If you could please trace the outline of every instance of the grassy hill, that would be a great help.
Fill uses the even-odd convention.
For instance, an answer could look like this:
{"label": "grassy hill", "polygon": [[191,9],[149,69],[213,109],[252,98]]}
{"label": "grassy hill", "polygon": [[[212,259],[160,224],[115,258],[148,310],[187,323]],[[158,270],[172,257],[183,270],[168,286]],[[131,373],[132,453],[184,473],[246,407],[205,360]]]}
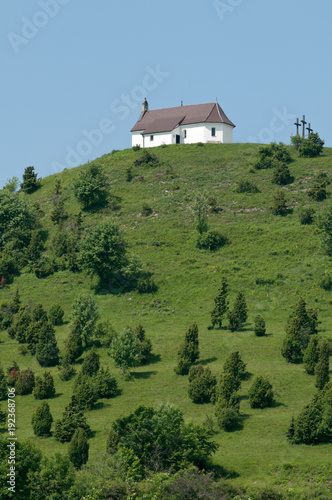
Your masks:
{"label": "grassy hill", "polygon": [[[319,173],[331,173],[332,149],[324,148],[324,154],[316,159],[299,158],[294,148],[289,148],[295,161],[289,165],[295,182],[283,188],[291,213],[284,217],[272,215],[269,208],[279,187],[271,183],[272,170],[252,170],[259,146],[250,144],[212,145],[187,145],[160,147],[152,150],[162,162],[170,164],[176,173],[173,179],[165,179],[165,165],[147,168],[134,167],[134,180],[126,183],[126,171],[141,154],[132,150],[118,151],[96,160],[110,179],[112,194],[116,203],[99,211],[84,212],[83,225],[85,233],[106,218],[114,217],[124,229],[131,253],[137,255],[153,273],[158,289],[153,295],[104,289],[94,293],[89,277],[82,273],[58,272],[44,279],[37,279],[32,273],[23,273],[10,285],[0,291],[1,299],[12,297],[18,286],[23,303],[42,303],[48,310],[53,303],[60,303],[65,311],[66,324],[55,328],[60,350],[69,331],[68,320],[75,297],[82,292],[94,294],[103,320],[108,318],[119,332],[128,325],[143,324],[153,344],[153,352],[161,358],[146,366],[133,369],[133,380],[125,381],[104,348],[97,348],[103,363],[110,367],[118,380],[123,393],[115,399],[104,400],[86,415],[94,434],[90,441],[90,462],[102,463],[108,431],[113,420],[130,412],[139,404],[154,405],[161,402],[171,401],[184,412],[185,418],[202,423],[208,416],[213,418],[216,432],[214,439],[221,445],[214,457],[215,463],[237,474],[231,474],[233,484],[280,484],[285,491],[319,487],[328,480],[328,469],[331,465],[331,445],[308,446],[288,444],[285,434],[292,416],[297,414],[316,392],[314,378],[306,374],[302,365],[288,364],[280,354],[286,321],[298,298],[304,297],[309,307],[318,308],[321,333],[331,340],[331,309],[332,293],[320,287],[321,278],[331,269],[331,260],[323,253],[314,225],[300,225],[298,208],[311,205],[318,212],[327,202],[313,202],[306,193]],[[194,320],[199,325],[200,361],[218,376],[225,360],[233,350],[239,351],[252,377],[241,384],[241,401],[242,429],[231,433],[217,430],[213,404],[197,405],[192,403],[187,394],[188,379],[174,374],[178,347],[186,330]],[[231,304],[238,291],[244,291],[250,316],[242,331],[231,332],[225,328],[209,330],[211,308],[223,275],[229,279]],[[76,214],[81,210],[73,194],[73,182],[85,165],[43,179],[41,188],[29,197],[32,202],[38,201],[44,213],[41,222],[49,233],[47,243],[50,256],[52,235],[58,228],[50,219],[55,179],[61,178],[67,212]],[[208,215],[210,229],[217,229],[228,238],[229,244],[215,252],[196,249],[196,233],[192,210],[195,193],[205,190],[223,210]],[[17,396],[18,438],[30,438],[47,455],[68,448],[51,437],[44,439],[33,436],[31,417],[39,402],[31,396]],[[30,354],[20,355],[18,342],[9,338],[6,332],[0,332],[0,362],[5,369],[15,359],[21,368],[31,367],[38,375],[45,371]],[[273,386],[276,406],[263,410],[251,409],[247,397],[248,389],[257,375],[267,375]],[[69,402],[74,381],[62,382],[53,367],[57,396],[49,401],[54,420],[61,417],[64,407]],[[253,318],[260,313],[266,321],[267,335],[259,339],[253,333]],[[235,193],[239,180],[248,180],[258,185],[259,193]],[[141,214],[143,202],[153,207],[153,214],[147,217]]]}

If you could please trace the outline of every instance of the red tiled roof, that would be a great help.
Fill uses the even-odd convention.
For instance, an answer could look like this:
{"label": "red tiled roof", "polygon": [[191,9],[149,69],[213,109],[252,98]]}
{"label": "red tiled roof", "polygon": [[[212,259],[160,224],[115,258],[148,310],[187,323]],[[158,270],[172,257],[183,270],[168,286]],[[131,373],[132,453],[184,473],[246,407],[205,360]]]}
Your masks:
{"label": "red tiled roof", "polygon": [[206,104],[203,104],[184,106],[147,111],[142,118],[142,119],[135,124],[131,131],[133,132],[140,131],[144,134],[150,134],[170,131],[180,124],[183,125],[188,125],[198,123],[224,123],[234,127],[236,127],[227,117],[218,103],[210,103]]}

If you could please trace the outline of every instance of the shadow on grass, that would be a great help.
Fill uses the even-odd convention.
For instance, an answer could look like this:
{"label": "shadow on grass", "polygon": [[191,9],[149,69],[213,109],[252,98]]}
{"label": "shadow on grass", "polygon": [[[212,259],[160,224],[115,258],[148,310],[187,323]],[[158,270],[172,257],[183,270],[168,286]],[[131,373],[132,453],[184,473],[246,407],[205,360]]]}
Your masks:
{"label": "shadow on grass", "polygon": [[57,393],[53,396],[54,397],[50,399],[56,399],[62,396],[64,394],[62,393]]}
{"label": "shadow on grass", "polygon": [[253,376],[254,375],[250,372],[246,371],[241,377],[241,380],[250,380]]}
{"label": "shadow on grass", "polygon": [[283,403],[282,402],[273,400],[273,401],[270,407],[273,408],[282,407],[286,407],[288,406]]}
{"label": "shadow on grass", "polygon": [[204,366],[217,360],[218,358],[214,356],[215,357],[208,358],[204,360],[200,360],[194,364],[198,365],[200,364]]}
{"label": "shadow on grass", "polygon": [[214,474],[216,479],[224,478],[225,479],[230,479],[237,478],[241,475],[235,471],[230,469],[226,469],[225,467],[218,465],[214,465],[210,468]]}
{"label": "shadow on grass", "polygon": [[157,363],[161,361],[161,356],[160,354],[156,354],[150,353],[152,354],[149,354],[147,361],[145,364],[146,365],[153,364]]}
{"label": "shadow on grass", "polygon": [[131,376],[135,379],[147,379],[154,375],[158,373],[157,371],[149,371],[145,372],[131,372]]}

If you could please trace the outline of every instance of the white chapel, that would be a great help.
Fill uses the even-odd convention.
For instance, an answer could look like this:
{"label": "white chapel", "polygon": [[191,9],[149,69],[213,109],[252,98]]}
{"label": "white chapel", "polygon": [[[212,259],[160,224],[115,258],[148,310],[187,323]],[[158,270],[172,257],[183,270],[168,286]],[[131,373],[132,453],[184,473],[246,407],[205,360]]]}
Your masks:
{"label": "white chapel", "polygon": [[149,147],[155,147],[164,144],[189,144],[201,142],[204,143],[233,143],[233,130],[235,126],[228,118],[218,103],[212,103],[182,106],[155,110],[149,110],[148,101],[145,99],[142,106],[142,111],[138,120],[132,129],[132,146],[138,145],[144,148]]}

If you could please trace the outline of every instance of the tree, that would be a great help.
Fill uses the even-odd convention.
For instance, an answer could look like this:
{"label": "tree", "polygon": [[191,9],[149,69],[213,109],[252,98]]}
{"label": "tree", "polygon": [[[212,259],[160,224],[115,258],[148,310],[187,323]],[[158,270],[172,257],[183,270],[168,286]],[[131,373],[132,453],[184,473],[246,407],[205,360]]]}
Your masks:
{"label": "tree", "polygon": [[235,331],[241,329],[244,323],[246,322],[248,314],[247,311],[247,305],[245,299],[244,293],[240,291],[237,295],[233,308],[233,310],[228,312],[229,326],[228,326],[231,331]]}
{"label": "tree", "polygon": [[30,166],[25,168],[25,171],[23,175],[23,181],[20,185],[21,190],[27,194],[31,194],[39,188],[41,184],[41,179],[37,179],[37,173],[34,173],[34,166]]}
{"label": "tree", "polygon": [[54,432],[54,436],[58,441],[63,442],[69,442],[71,439],[76,429],[79,427],[83,428],[89,434],[90,428],[86,421],[83,410],[79,405],[77,401],[75,396],[73,395],[69,404],[65,408],[62,419],[56,421],[55,426]]}
{"label": "tree", "polygon": [[107,200],[109,188],[109,183],[108,179],[103,172],[101,166],[97,164],[93,164],[83,168],[74,184],[74,195],[84,209],[87,209],[99,205],[104,205]]}
{"label": "tree", "polygon": [[13,314],[17,314],[19,310],[21,305],[21,301],[19,292],[18,288],[17,288],[13,299],[11,303],[11,311]]}
{"label": "tree", "polygon": [[67,494],[75,480],[75,472],[73,464],[70,462],[69,457],[59,453],[57,453],[51,457],[44,456],[41,461],[39,470],[38,470],[30,476],[30,481],[31,497],[35,500],[44,500],[47,498],[54,500],[60,500],[67,498]]}
{"label": "tree", "polygon": [[81,321],[76,317],[73,322],[68,336],[66,340],[66,344],[64,356],[64,362],[68,364],[74,363],[83,353],[82,332],[82,328]]}
{"label": "tree", "polygon": [[188,394],[190,399],[195,403],[202,404],[200,403],[210,402],[211,398],[214,394],[216,386],[216,378],[211,372],[209,368],[204,369],[202,365],[192,366],[189,371],[189,381]]}
{"label": "tree", "polygon": [[228,287],[227,278],[223,277],[220,289],[218,290],[218,294],[214,300],[214,308],[211,313],[211,319],[213,329],[217,324],[221,329],[223,319],[228,309],[228,302],[227,298],[228,294]]}
{"label": "tree", "polygon": [[25,252],[25,256],[29,263],[37,263],[40,259],[45,248],[45,247],[41,233],[37,230],[33,230],[31,233],[30,242],[28,246],[26,247]]}
{"label": "tree", "polygon": [[256,336],[264,336],[266,332],[266,327],[264,319],[259,315],[257,315],[254,320],[254,331]]}
{"label": "tree", "polygon": [[9,178],[3,188],[3,190],[6,190],[10,192],[10,193],[14,193],[17,191],[19,184],[19,179],[15,176],[10,179]]}
{"label": "tree", "polygon": [[223,370],[224,373],[230,373],[235,377],[241,379],[245,378],[246,374],[247,374],[246,367],[246,366],[241,357],[239,351],[235,351],[230,354],[230,355],[225,362]]}
{"label": "tree", "polygon": [[35,379],[35,385],[33,390],[33,394],[36,400],[37,399],[44,399],[53,398],[55,394],[54,380],[50,372],[45,372],[42,377],[37,376]]}
{"label": "tree", "polygon": [[178,364],[175,370],[176,373],[181,375],[188,374],[190,366],[197,360],[199,359],[199,352],[198,327],[195,321],[192,325],[190,325],[185,335],[184,341],[182,343],[178,352]]}
{"label": "tree", "polygon": [[98,399],[98,395],[97,390],[95,385],[89,376],[85,376],[82,371],[78,377],[75,381],[74,390],[74,395],[77,402],[78,406],[84,410],[86,409],[91,410],[94,406]]}
{"label": "tree", "polygon": [[98,225],[86,238],[82,243],[81,252],[81,264],[89,271],[96,274],[99,278],[105,282],[109,282],[115,273],[119,272],[123,269],[127,262],[127,244],[124,238],[124,235],[118,224],[109,219]]}
{"label": "tree", "polygon": [[224,406],[217,404],[215,412],[218,424],[221,428],[227,432],[233,431],[237,428],[239,420],[239,412],[232,407]]}
{"label": "tree", "polygon": [[0,191],[0,246],[3,246],[5,240],[7,241],[16,235],[34,229],[37,224],[37,215],[35,210],[31,206],[25,197],[15,193],[11,193],[7,191]]}
{"label": "tree", "polygon": [[311,158],[319,156],[322,153],[325,142],[319,137],[318,133],[311,133],[309,137],[306,139],[302,139],[302,142],[299,148],[299,155],[303,157],[309,157]]}
{"label": "tree", "polygon": [[195,218],[196,227],[197,231],[201,234],[207,231],[208,229],[207,215],[208,211],[208,201],[206,193],[197,193],[196,197],[194,201],[193,210]]}
{"label": "tree", "polygon": [[[84,342],[86,346],[90,338],[93,334],[95,329],[96,323],[99,318],[99,308],[95,300],[92,296],[88,295],[79,295],[75,300],[73,304],[73,312],[71,316],[71,320],[76,318],[79,320],[81,333],[83,342]],[[76,323],[76,332],[78,329],[78,323]]]}
{"label": "tree", "polygon": [[33,390],[35,384],[35,380],[34,373],[29,367],[28,369],[19,371],[18,375],[17,376],[15,386],[16,392],[17,394],[22,395],[31,394]]}
{"label": "tree", "polygon": [[49,320],[52,325],[61,325],[63,322],[64,312],[62,308],[59,304],[53,304],[48,314],[48,318]]}
{"label": "tree", "polygon": [[88,461],[89,445],[87,439],[87,434],[85,430],[81,428],[77,428],[74,433],[69,445],[69,458],[70,460],[76,468],[79,468]]}
{"label": "tree", "polygon": [[52,427],[53,418],[51,414],[49,404],[44,401],[37,408],[35,412],[32,417],[32,424],[35,436],[45,436],[50,435],[51,425]]}
{"label": "tree", "polygon": [[109,368],[104,369],[102,366],[94,378],[94,382],[96,389],[99,398],[108,398],[115,397],[118,393],[118,385],[116,379],[112,375],[109,370]]}
{"label": "tree", "polygon": [[274,215],[279,216],[277,215],[283,216],[287,215],[288,209],[285,195],[283,191],[279,190],[280,191],[277,191],[273,199],[273,203],[271,207],[271,210]]}
{"label": "tree", "polygon": [[316,381],[315,386],[321,391],[329,381],[329,343],[326,339],[320,342],[318,350],[318,361],[316,365],[314,370],[316,377]]}
{"label": "tree", "polygon": [[332,256],[332,204],[330,201],[325,208],[318,214],[316,218],[317,230],[320,235],[322,247],[329,256]]}
{"label": "tree", "polygon": [[323,181],[318,181],[314,182],[312,186],[308,192],[307,191],[308,196],[312,198],[315,201],[322,201],[326,199],[328,194],[326,188],[326,183],[323,179]]}
{"label": "tree", "polygon": [[291,155],[288,150],[284,144],[280,142],[279,144],[272,142],[271,144],[264,146],[259,147],[259,157],[257,161],[254,166],[257,169],[265,169],[274,167],[280,163],[288,163],[292,161]]}
{"label": "tree", "polygon": [[185,423],[182,412],[171,404],[162,404],[156,408],[140,406],[129,415],[118,419],[112,424],[113,438],[117,435],[118,442],[116,455],[127,449],[137,461],[137,465],[144,467],[144,469],[159,472],[175,471],[186,468],[191,464],[202,467],[219,446],[210,440],[211,432],[206,427]]}
{"label": "tree", "polygon": [[271,406],[273,402],[273,397],[272,386],[266,377],[259,376],[255,380],[249,390],[249,401],[251,408],[263,408]]}
{"label": "tree", "polygon": [[99,354],[95,352],[95,346],[92,347],[92,348],[87,354],[83,362],[82,367],[82,373],[87,376],[91,376],[95,375],[98,371],[100,367],[100,358]]}
{"label": "tree", "polygon": [[142,360],[142,352],[141,343],[136,333],[129,328],[128,328],[119,336],[114,338],[111,345],[109,353],[114,360],[115,364],[120,367],[123,371],[124,374],[129,368],[139,366]]}
{"label": "tree", "polygon": [[5,374],[3,369],[0,365],[0,400],[4,400],[7,399],[8,394],[7,387],[8,386]]}
{"label": "tree", "polygon": [[152,343],[150,339],[146,337],[145,330],[142,324],[139,324],[134,330],[137,335],[139,340],[141,344],[141,353],[142,357],[141,362],[143,364],[147,363],[152,350]]}
{"label": "tree", "polygon": [[47,323],[41,331],[39,335],[38,342],[36,346],[36,358],[40,365],[44,367],[49,367],[56,366],[59,362],[59,349],[58,349],[53,327],[51,324]]}
{"label": "tree", "polygon": [[304,367],[307,373],[310,374],[314,374],[316,363],[317,365],[318,359],[318,345],[319,339],[317,334],[315,334],[311,336],[308,346],[305,351],[303,357]]}

